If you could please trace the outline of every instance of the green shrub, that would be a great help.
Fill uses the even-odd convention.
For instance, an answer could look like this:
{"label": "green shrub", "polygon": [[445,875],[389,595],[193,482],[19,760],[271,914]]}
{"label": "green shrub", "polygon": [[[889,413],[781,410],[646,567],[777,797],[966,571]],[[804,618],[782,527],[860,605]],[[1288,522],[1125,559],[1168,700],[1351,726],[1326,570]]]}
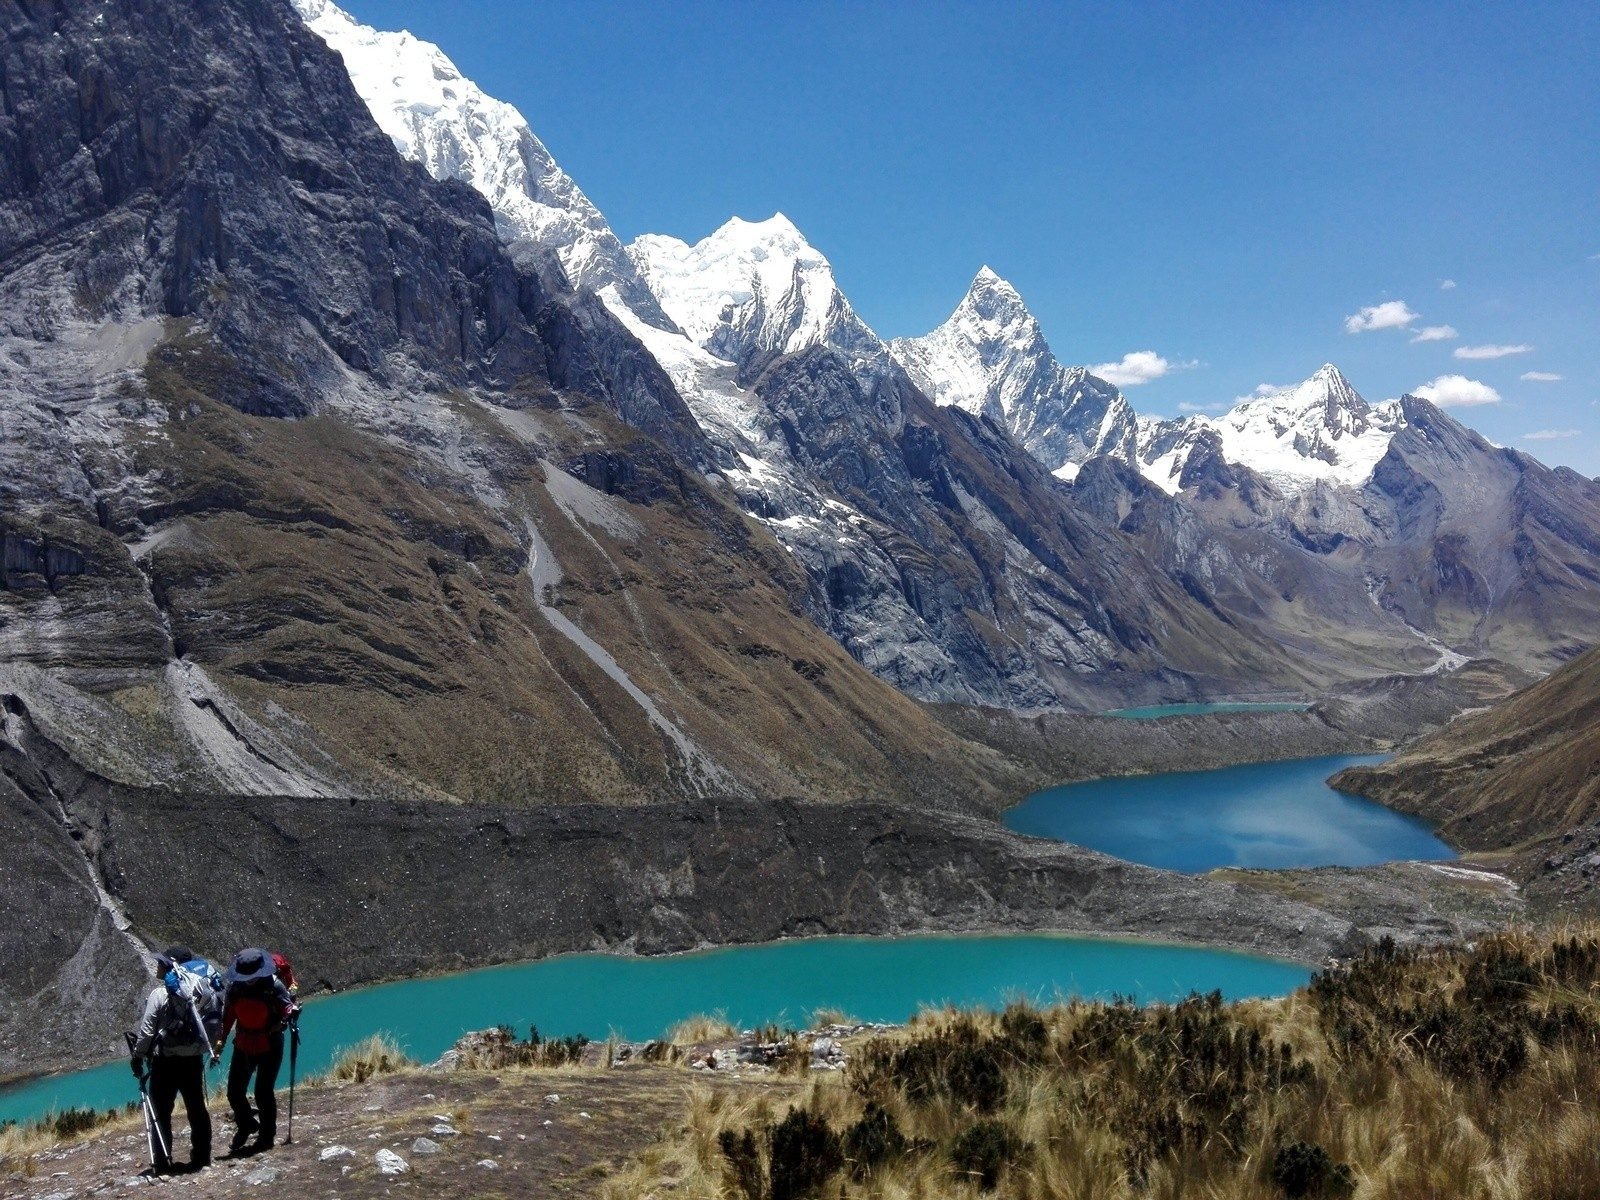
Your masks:
{"label": "green shrub", "polygon": [[868,1177],[876,1167],[905,1153],[907,1142],[892,1114],[876,1102],[868,1101],[862,1117],[844,1132],[842,1146],[843,1154],[849,1165],[853,1177],[859,1181]]}
{"label": "green shrub", "polygon": [[1030,1148],[998,1121],[986,1120],[969,1127],[958,1136],[950,1148],[950,1157],[957,1171],[977,1183],[982,1191],[994,1190],[1005,1171],[1025,1156]]}
{"label": "green shrub", "polygon": [[1274,1156],[1271,1171],[1274,1183],[1292,1200],[1307,1197],[1325,1197],[1330,1199],[1348,1196],[1353,1189],[1353,1181],[1350,1169],[1347,1165],[1335,1162],[1323,1147],[1317,1143],[1293,1142],[1280,1148]]}
{"label": "green shrub", "polygon": [[816,1195],[831,1176],[844,1165],[839,1135],[831,1128],[825,1118],[802,1109],[791,1109],[784,1119],[771,1129],[769,1171],[771,1200],[793,1200]]}
{"label": "green shrub", "polygon": [[764,1200],[766,1189],[757,1142],[753,1131],[747,1128],[740,1133],[724,1129],[719,1135],[719,1145],[725,1160],[729,1185],[747,1200]]}

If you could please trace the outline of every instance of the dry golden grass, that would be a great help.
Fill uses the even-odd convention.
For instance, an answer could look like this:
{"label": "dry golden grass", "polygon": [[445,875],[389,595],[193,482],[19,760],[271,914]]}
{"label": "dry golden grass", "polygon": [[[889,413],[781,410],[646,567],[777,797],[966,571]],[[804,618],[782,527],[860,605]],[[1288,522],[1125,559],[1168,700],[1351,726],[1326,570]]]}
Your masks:
{"label": "dry golden grass", "polygon": [[712,1013],[691,1015],[674,1025],[668,1033],[666,1040],[676,1045],[687,1046],[699,1043],[727,1040],[738,1036],[739,1031],[729,1020],[724,1009]]}
{"label": "dry golden grass", "polygon": [[325,1081],[361,1083],[377,1075],[392,1074],[416,1068],[418,1064],[408,1056],[390,1034],[378,1033],[343,1050],[320,1079]]}
{"label": "dry golden grass", "polygon": [[29,1124],[8,1124],[0,1127],[0,1174],[15,1172],[30,1176],[36,1172],[36,1155],[54,1150],[110,1128],[126,1126],[141,1120],[135,1106],[110,1110],[72,1109],[50,1114]]}
{"label": "dry golden grass", "polygon": [[896,1034],[855,1047],[848,1073],[815,1077],[796,1106],[777,1111],[762,1097],[691,1091],[681,1127],[605,1185],[606,1200],[669,1194],[682,1200],[945,1200],[991,1195],[1012,1200],[1276,1200],[1298,1196],[1366,1200],[1594,1200],[1600,1196],[1600,927],[1538,936],[1524,930],[1486,938],[1474,947],[1410,953],[1385,947],[1281,1001],[1226,1004],[1209,997],[1150,1007],[1076,1003],[1039,1011],[1016,1005],[1002,1013],[926,1010]]}

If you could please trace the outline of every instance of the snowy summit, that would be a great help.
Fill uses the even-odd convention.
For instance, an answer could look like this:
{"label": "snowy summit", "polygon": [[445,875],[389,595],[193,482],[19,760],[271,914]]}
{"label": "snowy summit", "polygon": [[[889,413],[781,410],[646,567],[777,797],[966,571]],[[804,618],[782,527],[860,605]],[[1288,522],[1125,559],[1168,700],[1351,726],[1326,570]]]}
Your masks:
{"label": "snowy summit", "polygon": [[601,214],[556,162],[516,108],[483,92],[435,45],[404,31],[381,31],[362,24],[329,0],[293,0],[305,24],[343,57],[350,79],[378,125],[405,157],[422,164],[435,179],[454,178],[470,184],[490,202],[502,237],[517,257],[542,264],[553,258],[572,287],[596,290],[613,285],[634,311],[654,325],[667,323]]}
{"label": "snowy summit", "polygon": [[785,354],[824,344],[847,346],[873,337],[838,288],[829,261],[810,245],[789,218],[780,213],[757,223],[735,217],[694,245],[666,235],[642,235],[629,245],[628,254],[665,311],[694,342],[728,360],[742,362],[759,352]]}
{"label": "snowy summit", "polygon": [[924,337],[895,339],[889,350],[924,391],[939,404],[954,405],[1002,424],[1035,456],[1059,476],[1070,479],[1086,459],[1106,453],[1132,461],[1136,448],[1136,415],[1118,390],[1083,367],[1064,367],[1053,354],[1038,323],[1015,288],[986,265],[980,269],[959,305],[946,322]]}
{"label": "snowy summit", "polygon": [[1167,453],[1165,447],[1188,440],[1177,435],[1212,428],[1219,435],[1225,461],[1250,467],[1290,495],[1319,480],[1354,489],[1366,483],[1405,421],[1398,400],[1369,406],[1334,365],[1326,364],[1301,384],[1245,400],[1218,418],[1195,417],[1148,426],[1141,447],[1141,469],[1155,484],[1176,492],[1185,462],[1184,455]]}

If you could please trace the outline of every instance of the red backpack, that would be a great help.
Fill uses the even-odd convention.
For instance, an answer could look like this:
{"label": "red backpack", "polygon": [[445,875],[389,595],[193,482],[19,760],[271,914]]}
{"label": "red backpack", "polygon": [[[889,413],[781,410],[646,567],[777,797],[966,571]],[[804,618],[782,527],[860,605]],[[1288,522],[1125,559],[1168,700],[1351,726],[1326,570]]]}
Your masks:
{"label": "red backpack", "polygon": [[281,952],[273,951],[271,956],[275,966],[276,976],[283,984],[286,990],[293,996],[297,990],[297,983],[292,965],[288,959]]}

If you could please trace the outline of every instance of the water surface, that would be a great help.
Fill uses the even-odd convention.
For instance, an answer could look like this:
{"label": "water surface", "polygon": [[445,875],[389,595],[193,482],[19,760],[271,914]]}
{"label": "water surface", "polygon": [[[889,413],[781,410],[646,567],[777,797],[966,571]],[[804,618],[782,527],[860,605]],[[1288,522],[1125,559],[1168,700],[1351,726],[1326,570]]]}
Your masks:
{"label": "water surface", "polygon": [[1189,873],[1223,867],[1280,868],[1371,865],[1390,861],[1457,857],[1425,822],[1327,786],[1327,777],[1348,766],[1383,762],[1383,756],[1334,756],[1244,765],[1209,771],[1153,774],[1074,783],[1038,792],[1006,814],[1005,824],[1017,832],[1074,843],[1140,863]]}
{"label": "water surface", "polygon": [[[581,954],[371,987],[309,1001],[302,1022],[301,1075],[325,1069],[338,1050],[380,1030],[390,1032],[418,1059],[431,1061],[466,1031],[509,1023],[522,1037],[532,1022],[548,1037],[582,1033],[599,1040],[614,1032],[630,1040],[656,1037],[685,1016],[721,1010],[740,1028],[774,1021],[802,1025],[818,1007],[836,1007],[864,1021],[901,1022],[925,1005],[999,1006],[1018,996],[1046,1002],[1065,996],[1178,999],[1193,991],[1219,989],[1230,998],[1285,994],[1309,980],[1309,970],[1288,962],[1231,951],[1143,942],[1048,935],[973,935],[893,938],[821,938],[652,958]],[[138,1099],[125,1060],[89,1070],[37,1080],[0,1091],[0,1120],[25,1120],[69,1106],[109,1107]]]}
{"label": "water surface", "polygon": [[1101,715],[1130,719],[1148,720],[1176,716],[1244,712],[1302,712],[1310,709],[1310,704],[1302,702],[1212,702],[1208,703],[1184,703],[1135,707],[1111,710]]}

